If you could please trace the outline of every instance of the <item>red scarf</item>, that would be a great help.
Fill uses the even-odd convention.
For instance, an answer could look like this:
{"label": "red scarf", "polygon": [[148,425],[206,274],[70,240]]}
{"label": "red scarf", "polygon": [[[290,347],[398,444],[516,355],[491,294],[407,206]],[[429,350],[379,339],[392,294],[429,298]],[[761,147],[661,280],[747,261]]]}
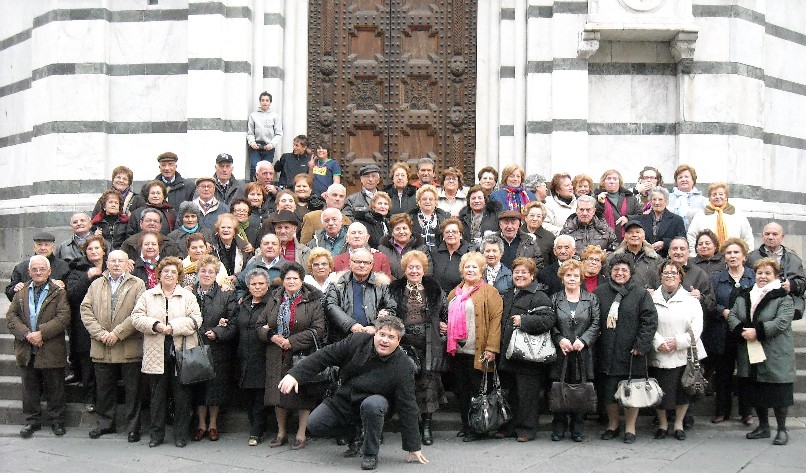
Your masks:
{"label": "red scarf", "polygon": [[[612,202],[606,196],[604,206],[604,216],[606,221],[610,227],[616,230],[615,220],[616,220],[615,216]],[[622,199],[620,209],[620,215],[625,217],[627,210],[627,199],[625,196],[621,196]],[[625,232],[622,225],[622,227],[619,231],[619,239],[623,239]]]}
{"label": "red scarf", "polygon": [[524,214],[526,213],[526,204],[528,204],[530,200],[525,190],[521,187],[504,186],[504,190],[507,192],[506,197],[507,210],[516,210]]}

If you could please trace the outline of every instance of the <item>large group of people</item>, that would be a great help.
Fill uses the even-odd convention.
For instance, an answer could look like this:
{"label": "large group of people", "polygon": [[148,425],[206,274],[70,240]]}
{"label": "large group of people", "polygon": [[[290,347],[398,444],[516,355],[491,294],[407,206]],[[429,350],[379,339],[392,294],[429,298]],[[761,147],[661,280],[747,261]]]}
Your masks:
{"label": "large group of people", "polygon": [[[123,165],[112,170],[112,186],[101,195],[91,216],[80,211],[71,217],[72,238],[58,245],[46,231],[34,234],[33,255],[15,267],[6,294],[12,302],[7,317],[22,375],[26,424],[19,435],[29,438],[49,417],[54,434],[64,435],[65,367],[81,382],[87,411],[94,411],[98,425],[88,433],[93,439],[115,431],[116,380],[123,379],[127,440],[139,442],[141,403],[147,398],[150,408],[149,447],[165,442],[167,417],[172,416],[174,445],[219,438],[219,422],[237,391],[244,398],[249,421],[248,445],[260,445],[268,431],[267,408],[272,407],[277,429],[268,446],[305,449],[309,433],[334,436],[348,445],[347,456],[365,455],[362,467],[375,468],[385,415],[394,409],[400,418],[404,448],[413,460],[425,462],[420,446],[433,444],[432,417],[445,403],[448,389],[457,397],[464,442],[489,437],[533,441],[552,381],[595,380],[605,441],[620,436],[626,444],[636,441],[638,408],[624,408],[625,425],[614,396],[621,380],[652,375],[666,393],[657,410],[656,438],[686,439],[686,412],[693,399],[680,382],[694,346],[714,392],[713,424],[730,419],[732,396],[738,393],[741,422],[752,425],[752,408],[759,422],[747,439],[771,437],[767,408],[772,408],[778,424],[774,444],[787,444],[786,413],[792,402],[795,373],[792,320],[802,315],[805,280],[801,259],[782,244],[784,229],[774,221],[763,228],[763,245],[756,248],[747,218],[728,201],[728,184],[713,183],[705,196],[696,189],[696,171],[684,164],[675,171],[673,192],[664,187],[660,170],[645,166],[634,189],[627,189],[620,171],[607,169],[596,186],[591,176],[558,173],[550,180],[527,175],[520,165],[481,169],[473,186],[458,168],[448,167],[437,174],[433,159],[394,163],[384,188],[379,165],[367,163],[358,170],[360,188],[348,195],[327,142],[310,149],[307,136],[295,136],[293,152],[273,157],[281,133],[269,94],[260,95],[261,108],[249,118],[250,183],[234,178],[230,154],[217,155],[213,175],[187,181],[177,171],[178,156],[170,151],[157,156],[160,173],[138,192],[132,188],[133,173]],[[513,408],[513,419],[494,432],[474,432],[467,414],[484,372],[498,369]],[[547,337],[556,346],[557,358],[541,362],[507,357],[514,332]],[[215,377],[196,385],[181,382],[182,353],[200,343],[208,346]],[[553,413],[551,440],[585,440],[585,414]],[[48,402],[45,412],[38,403],[43,394]],[[338,366],[337,382],[327,376]]]}

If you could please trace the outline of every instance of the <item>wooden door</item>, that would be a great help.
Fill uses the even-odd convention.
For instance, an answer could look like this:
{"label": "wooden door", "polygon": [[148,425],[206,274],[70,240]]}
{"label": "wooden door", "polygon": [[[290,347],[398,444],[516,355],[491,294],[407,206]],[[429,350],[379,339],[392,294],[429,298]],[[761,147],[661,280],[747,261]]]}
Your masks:
{"label": "wooden door", "polygon": [[457,166],[469,177],[474,173],[475,140],[476,24],[477,0],[312,0],[310,4],[308,111],[308,134],[314,143],[323,140],[329,143],[348,180],[354,179],[360,166],[373,161],[380,165],[385,179],[392,164],[399,160],[412,162],[426,155],[437,161],[437,168]]}

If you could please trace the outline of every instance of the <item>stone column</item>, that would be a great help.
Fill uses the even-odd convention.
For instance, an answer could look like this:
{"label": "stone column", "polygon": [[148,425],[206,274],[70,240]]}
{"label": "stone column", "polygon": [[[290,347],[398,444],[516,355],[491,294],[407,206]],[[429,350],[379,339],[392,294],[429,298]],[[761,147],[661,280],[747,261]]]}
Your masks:
{"label": "stone column", "polygon": [[283,141],[285,150],[290,151],[294,135],[307,134],[307,95],[308,67],[308,6],[306,1],[285,0],[285,27],[283,33],[283,45],[282,49],[284,70],[284,78],[282,86],[283,94],[283,102],[282,115],[284,134]]}
{"label": "stone column", "polygon": [[477,129],[476,136],[477,143],[476,170],[488,165],[499,168],[499,100],[500,88],[499,84],[500,64],[499,50],[500,38],[500,25],[499,18],[501,6],[500,0],[478,1],[477,44],[477,72],[478,80],[476,92],[476,125]]}

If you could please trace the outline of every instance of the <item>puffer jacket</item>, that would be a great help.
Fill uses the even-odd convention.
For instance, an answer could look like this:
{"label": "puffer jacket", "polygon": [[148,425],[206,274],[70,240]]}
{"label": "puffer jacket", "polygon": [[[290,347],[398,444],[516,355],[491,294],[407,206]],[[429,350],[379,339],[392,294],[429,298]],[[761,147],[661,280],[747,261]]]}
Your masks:
{"label": "puffer jacket", "polygon": [[157,322],[172,325],[174,348],[178,351],[182,349],[183,340],[186,340],[186,348],[197,346],[196,329],[202,325],[201,313],[195,295],[191,292],[177,285],[167,303],[160,284],[153,288],[145,291],[138,300],[131,315],[132,322],[135,328],[144,334],[143,345],[143,361],[141,371],[146,374],[163,374],[165,369],[164,357],[165,335],[154,331],[154,327]]}
{"label": "puffer jacket", "polygon": [[[81,304],[81,320],[89,333],[91,339],[90,356],[95,363],[122,363],[137,362],[142,359],[143,349],[143,335],[135,329],[130,316],[138,299],[146,289],[142,280],[129,274],[124,274],[123,279],[117,291],[117,303],[113,311],[112,306],[111,287],[107,271],[103,276],[95,280],[90,286]],[[109,332],[114,333],[119,340],[116,344],[110,347],[101,342],[100,338]]]}
{"label": "puffer jacket", "polygon": [[[688,352],[692,340],[687,330],[692,329],[696,344],[698,359],[704,359],[707,355],[701,339],[703,324],[703,313],[699,302],[684,289],[681,286],[667,302],[659,288],[651,295],[658,314],[658,327],[653,340],[653,350],[650,354],[649,359],[650,366],[667,369],[675,368],[686,365]],[[672,352],[662,352],[657,349],[668,339],[675,339],[677,349]]]}
{"label": "puffer jacket", "polygon": [[[328,319],[329,344],[342,339],[350,333],[350,329],[356,322],[352,315],[354,308],[352,284],[354,280],[352,272],[346,271],[338,277],[336,281],[328,287],[325,298],[325,305],[326,315]],[[385,309],[391,316],[396,314],[397,304],[390,294],[388,285],[391,281],[382,273],[373,272],[369,276],[364,287],[364,308],[367,319],[370,325],[377,319],[378,311]]]}
{"label": "puffer jacket", "polygon": [[106,242],[107,248],[107,252],[121,247],[127,236],[128,217],[124,214],[119,214],[115,216],[107,216],[102,210],[91,219],[92,224],[91,231],[93,233],[100,229]]}
{"label": "puffer jacket", "polygon": [[572,198],[571,202],[567,204],[563,201],[555,196],[547,196],[545,204],[546,214],[542,226],[556,236],[559,234],[568,218],[576,212],[576,197]]}
{"label": "puffer jacket", "polygon": [[580,255],[586,246],[590,245],[594,245],[598,246],[607,252],[613,251],[616,246],[616,237],[613,229],[606,223],[604,219],[594,216],[592,221],[588,224],[583,224],[579,221],[578,216],[575,214],[568,218],[560,233],[570,235],[575,238],[576,253]]}
{"label": "puffer jacket", "polygon": [[70,351],[73,353],[87,353],[91,351],[91,338],[84,325],[81,318],[81,304],[91,284],[101,276],[96,276],[91,279],[88,278],[87,271],[94,266],[85,255],[70,262],[71,271],[69,272],[65,286],[71,311],[70,338]]}
{"label": "puffer jacket", "polygon": [[416,196],[417,188],[408,183],[401,194],[400,196],[393,183],[383,189],[389,195],[392,200],[392,204],[388,215],[393,215],[399,213],[407,213],[411,210],[417,207]]}

